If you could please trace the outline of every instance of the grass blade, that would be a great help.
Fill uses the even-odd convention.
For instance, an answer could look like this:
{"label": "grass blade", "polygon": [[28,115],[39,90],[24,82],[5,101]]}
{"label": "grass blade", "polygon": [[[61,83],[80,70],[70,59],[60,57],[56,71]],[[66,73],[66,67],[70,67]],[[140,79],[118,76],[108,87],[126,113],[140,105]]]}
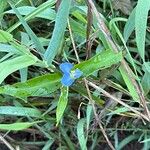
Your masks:
{"label": "grass blade", "polygon": [[67,105],[68,101],[68,87],[62,87],[61,92],[61,93],[58,103],[56,111],[56,120],[57,124],[55,125],[58,125],[63,115]]}
{"label": "grass blade", "polygon": [[0,71],[1,69],[0,76],[0,82],[1,84],[3,80],[10,74],[16,71],[25,67],[27,67],[36,63],[37,60],[36,57],[30,57],[26,55],[22,55],[24,56],[21,56],[5,61],[1,63],[0,64]]}
{"label": "grass blade", "polygon": [[44,55],[44,58],[48,65],[50,65],[52,62],[58,51],[63,39],[64,34],[67,24],[71,2],[71,0],[63,0],[60,5],[56,17],[55,25],[51,40],[50,41],[49,45]]}
{"label": "grass blade", "polygon": [[21,116],[30,117],[28,116],[32,117],[36,117],[39,118],[41,116],[41,112],[37,109],[24,107],[20,107],[8,106],[0,106],[0,114],[3,115],[8,115],[17,116]]}
{"label": "grass blade", "polygon": [[127,42],[132,32],[134,31],[135,27],[135,13],[136,9],[134,9],[130,15],[125,25],[123,35],[125,43],[126,42]]}
{"label": "grass blade", "polygon": [[145,63],[145,42],[146,32],[147,22],[148,12],[150,8],[150,0],[138,0],[138,3],[136,8],[135,21],[135,25],[136,37],[136,41],[138,49],[139,54]]}
{"label": "grass blade", "polygon": [[77,134],[79,142],[81,149],[82,150],[87,150],[86,143],[86,139],[84,135],[84,129],[85,119],[81,119],[81,121],[80,119],[77,125]]}
{"label": "grass blade", "polygon": [[10,130],[17,131],[26,129],[32,126],[37,123],[39,122],[31,122],[33,123],[27,122],[20,122],[20,123],[6,124],[0,124],[0,129],[3,130]]}
{"label": "grass blade", "polygon": [[9,0],[7,0],[10,5],[16,14],[20,21],[24,27],[26,31],[30,37],[31,39],[34,43],[36,47],[36,48],[41,54],[45,52],[45,51],[37,36],[35,34],[31,29],[24,19],[20,14],[18,10],[16,9],[14,4]]}
{"label": "grass blade", "polygon": [[[39,14],[39,17],[41,13],[45,10],[45,11],[55,3],[55,1],[54,0],[50,0],[42,4],[29,14],[23,18],[25,19],[23,20],[27,21],[33,18],[38,16]],[[10,32],[14,31],[20,24],[21,26],[21,22],[20,21],[18,22],[9,28],[7,31]],[[7,13],[6,11],[5,13]]]}

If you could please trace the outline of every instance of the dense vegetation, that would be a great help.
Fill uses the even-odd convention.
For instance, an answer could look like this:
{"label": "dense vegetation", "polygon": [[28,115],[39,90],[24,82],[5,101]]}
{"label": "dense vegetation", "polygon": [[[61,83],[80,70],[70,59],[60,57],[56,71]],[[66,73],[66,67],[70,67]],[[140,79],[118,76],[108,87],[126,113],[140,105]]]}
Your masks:
{"label": "dense vegetation", "polygon": [[150,13],[150,0],[0,0],[0,84],[0,135],[1,145],[0,149],[21,150],[73,150],[77,149],[86,150],[108,149],[117,150],[127,149],[146,150],[150,149],[150,113],[149,109],[150,93]]}

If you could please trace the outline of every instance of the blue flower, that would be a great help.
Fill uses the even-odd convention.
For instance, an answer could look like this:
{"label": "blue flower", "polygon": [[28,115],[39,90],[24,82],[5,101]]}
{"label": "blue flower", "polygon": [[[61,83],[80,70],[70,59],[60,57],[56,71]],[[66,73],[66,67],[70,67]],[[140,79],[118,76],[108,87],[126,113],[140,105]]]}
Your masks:
{"label": "blue flower", "polygon": [[62,72],[63,72],[63,76],[61,80],[61,82],[64,86],[68,86],[72,85],[75,80],[76,79],[80,77],[82,77],[80,76],[84,73],[78,69],[72,70],[71,69],[73,68],[73,64],[66,62],[61,64],[59,65],[61,66],[59,66]]}

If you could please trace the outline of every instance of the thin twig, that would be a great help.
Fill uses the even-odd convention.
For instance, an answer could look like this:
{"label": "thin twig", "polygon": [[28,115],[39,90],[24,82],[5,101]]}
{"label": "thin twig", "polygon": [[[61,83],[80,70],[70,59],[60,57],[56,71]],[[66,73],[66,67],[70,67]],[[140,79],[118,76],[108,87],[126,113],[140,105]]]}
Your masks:
{"label": "thin twig", "polygon": [[105,138],[108,144],[112,150],[116,150],[115,149],[109,139],[104,129],[98,116],[96,112],[96,108],[95,107],[94,102],[91,95],[88,84],[87,85],[88,81],[85,79],[87,78],[84,78],[84,82],[87,90],[91,105],[92,105],[93,110],[95,118],[103,134],[103,135]]}
{"label": "thin twig", "polygon": [[75,53],[78,63],[80,63],[80,61],[77,50],[75,44],[73,37],[73,36],[70,24],[69,19],[68,22],[68,26],[71,40],[73,47],[73,49]]}
{"label": "thin twig", "polygon": [[122,101],[113,96],[101,88],[91,82],[88,81],[88,85],[89,85],[95,89],[102,93],[107,97],[115,101],[116,102],[117,102],[123,106],[127,108],[131,111],[135,113],[137,116],[141,117],[147,121],[149,121],[149,118],[143,114],[138,111],[134,108],[128,105]]}
{"label": "thin twig", "polygon": [[15,150],[7,140],[5,140],[5,139],[0,133],[0,140],[11,150]]}
{"label": "thin twig", "polygon": [[90,7],[88,0],[87,1],[88,10],[87,15],[87,22],[86,37],[86,51],[87,55],[86,53],[86,59],[90,58],[91,56],[91,44],[90,35],[92,27],[93,17],[91,9],[91,5]]}
{"label": "thin twig", "polygon": [[[84,82],[86,87],[89,99],[89,101],[92,106],[95,118],[103,134],[103,135],[105,138],[108,144],[112,150],[116,150],[115,149],[109,139],[102,125],[96,112],[96,110],[93,99],[92,98],[89,88],[89,86],[88,86],[86,78],[84,78]],[[69,20],[68,22],[68,26],[71,39],[74,51],[75,51],[75,53],[78,63],[80,63],[79,57],[77,51],[73,37],[72,31],[70,25]]]}

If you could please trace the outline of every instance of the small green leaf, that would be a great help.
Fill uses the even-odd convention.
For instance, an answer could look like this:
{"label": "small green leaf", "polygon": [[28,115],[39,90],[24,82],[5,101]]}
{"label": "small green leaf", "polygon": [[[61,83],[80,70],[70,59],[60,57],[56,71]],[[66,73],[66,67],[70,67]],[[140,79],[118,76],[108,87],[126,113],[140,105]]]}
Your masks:
{"label": "small green leaf", "polygon": [[86,120],[87,130],[88,132],[91,120],[93,113],[93,109],[91,104],[88,104],[86,111]]}
{"label": "small green leaf", "polygon": [[35,124],[41,122],[39,121],[35,122],[31,122],[33,123],[28,122],[24,122],[9,124],[0,124],[0,129],[3,130],[10,130],[17,131],[26,129],[34,125]]}
{"label": "small green leaf", "polygon": [[2,43],[6,43],[12,41],[13,41],[13,36],[7,32],[2,30],[0,30],[0,42]]}
{"label": "small green leaf", "polygon": [[21,107],[9,106],[0,106],[0,114],[3,115],[7,115],[18,116],[35,117],[39,118],[41,116],[41,112],[37,109],[25,107]]}
{"label": "small green leaf", "polygon": [[80,119],[77,125],[77,134],[80,146],[82,150],[87,150],[86,143],[87,141],[84,134],[85,134],[84,131],[85,119],[81,119],[81,121]]}
{"label": "small green leaf", "polygon": [[122,58],[122,54],[121,52],[117,54],[114,53],[114,52],[107,50],[105,51],[104,51],[95,55],[95,56],[88,60],[80,63],[80,64],[75,65],[74,69],[75,68],[76,68],[80,69],[83,72],[84,76],[88,76],[92,74],[94,72],[98,70],[99,70],[110,67],[110,66],[119,62],[119,60],[120,62]]}
{"label": "small green leaf", "polygon": [[61,92],[61,93],[58,103],[56,111],[56,120],[57,124],[55,125],[58,125],[63,115],[67,105],[68,101],[68,87],[62,87]]}

